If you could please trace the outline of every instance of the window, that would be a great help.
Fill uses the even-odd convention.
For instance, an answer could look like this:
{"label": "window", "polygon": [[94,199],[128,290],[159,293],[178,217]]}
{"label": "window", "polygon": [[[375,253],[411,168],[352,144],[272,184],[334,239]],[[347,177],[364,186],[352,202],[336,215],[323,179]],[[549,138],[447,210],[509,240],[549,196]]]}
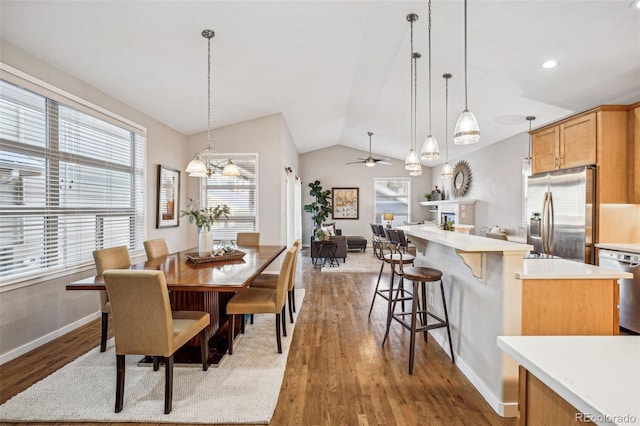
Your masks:
{"label": "window", "polygon": [[66,104],[57,96],[55,100],[23,88],[0,79],[0,280],[4,285],[93,263],[92,250],[125,244],[131,250],[141,248],[144,235],[143,195],[144,135],[142,130],[135,131],[125,124],[118,126],[113,118],[95,112],[91,114]]}
{"label": "window", "polygon": [[[201,189],[201,198],[203,206],[210,207],[226,204],[230,209],[229,219],[221,219],[213,227],[214,239],[222,239],[235,240],[237,232],[246,232],[257,231],[257,169],[258,163],[257,154],[233,154],[233,161],[238,167],[242,175],[238,177],[230,176],[223,176],[218,172],[207,178],[202,178]],[[221,155],[216,157],[210,157],[212,162],[224,165],[230,156]],[[279,203],[279,199],[273,202]]]}
{"label": "window", "polygon": [[378,224],[385,224],[383,217],[383,213],[393,213],[394,217],[392,223],[392,227],[401,226],[410,221],[409,211],[410,189],[410,178],[374,178],[374,221]]}

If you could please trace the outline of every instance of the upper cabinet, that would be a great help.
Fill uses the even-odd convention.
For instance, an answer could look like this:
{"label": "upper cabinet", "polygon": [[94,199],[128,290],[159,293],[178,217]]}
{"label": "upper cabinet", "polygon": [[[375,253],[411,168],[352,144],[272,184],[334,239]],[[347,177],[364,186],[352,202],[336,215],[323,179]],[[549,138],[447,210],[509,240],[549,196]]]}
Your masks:
{"label": "upper cabinet", "polygon": [[532,174],[593,164],[597,165],[598,195],[600,203],[627,203],[631,201],[628,161],[631,145],[629,138],[629,106],[612,105],[599,107],[532,131]]}
{"label": "upper cabinet", "polygon": [[631,105],[629,113],[630,148],[631,153],[628,157],[629,164],[629,168],[632,172],[633,177],[630,181],[630,196],[634,203],[640,204],[640,101],[638,103]]}

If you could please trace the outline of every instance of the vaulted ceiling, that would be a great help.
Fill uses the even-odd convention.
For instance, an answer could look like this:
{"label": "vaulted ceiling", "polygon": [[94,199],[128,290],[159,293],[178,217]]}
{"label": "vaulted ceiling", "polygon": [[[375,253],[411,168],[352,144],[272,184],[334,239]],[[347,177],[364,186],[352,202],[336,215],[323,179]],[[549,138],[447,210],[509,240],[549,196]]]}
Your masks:
{"label": "vaulted ceiling", "polygon": [[[410,49],[408,13],[415,12],[420,17],[415,26],[415,49],[423,54],[418,64],[418,150],[428,131],[427,1],[0,1],[0,37],[187,135],[207,130],[207,42],[200,32],[208,28],[217,32],[212,41],[212,126],[217,127],[282,112],[300,153],[340,144],[367,152],[369,130],[373,132],[373,153],[404,160],[410,144]],[[640,100],[640,11],[629,7],[630,0],[577,1],[492,1],[470,0],[468,6],[468,61],[469,107],[478,118],[482,134],[480,144],[463,147],[448,145],[451,159],[527,130],[526,115],[538,116],[533,127],[600,104],[631,103]],[[449,134],[464,105],[464,72],[463,1],[457,0],[432,0],[432,132],[440,142],[441,160],[426,165],[443,163],[445,132],[443,73],[450,71]],[[555,69],[543,69],[540,65],[551,57],[560,63]]]}

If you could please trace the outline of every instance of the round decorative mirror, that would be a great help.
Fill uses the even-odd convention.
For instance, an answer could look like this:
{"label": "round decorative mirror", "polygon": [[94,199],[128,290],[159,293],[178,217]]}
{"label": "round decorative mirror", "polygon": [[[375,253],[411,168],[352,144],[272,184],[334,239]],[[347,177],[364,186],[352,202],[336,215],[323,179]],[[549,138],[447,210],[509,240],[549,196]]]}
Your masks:
{"label": "round decorative mirror", "polygon": [[455,164],[453,171],[453,177],[451,189],[451,193],[453,197],[458,198],[464,195],[468,191],[471,181],[471,171],[469,165],[466,161],[462,160]]}

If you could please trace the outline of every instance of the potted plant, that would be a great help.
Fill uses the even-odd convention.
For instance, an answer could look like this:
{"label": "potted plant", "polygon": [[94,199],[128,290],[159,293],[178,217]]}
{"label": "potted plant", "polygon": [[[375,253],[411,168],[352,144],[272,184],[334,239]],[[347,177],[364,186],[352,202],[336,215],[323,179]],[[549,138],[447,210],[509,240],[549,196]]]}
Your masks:
{"label": "potted plant", "polygon": [[320,228],[322,224],[329,216],[332,211],[330,200],[331,190],[323,190],[319,180],[308,184],[311,189],[309,193],[312,197],[315,197],[315,201],[307,205],[303,206],[305,212],[311,213],[314,224],[314,229]]}

